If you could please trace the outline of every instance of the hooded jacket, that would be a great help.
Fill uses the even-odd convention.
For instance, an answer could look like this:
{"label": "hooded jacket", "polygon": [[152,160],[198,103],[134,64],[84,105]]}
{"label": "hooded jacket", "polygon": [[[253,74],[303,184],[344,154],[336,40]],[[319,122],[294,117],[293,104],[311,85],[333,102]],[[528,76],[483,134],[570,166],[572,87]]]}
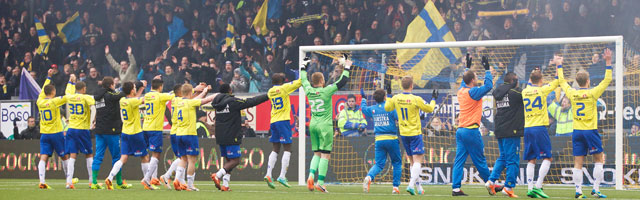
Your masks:
{"label": "hooded jacket", "polygon": [[214,109],[216,109],[215,126],[215,135],[217,144],[222,145],[239,145],[242,141],[242,135],[241,128],[242,123],[241,110],[256,106],[268,100],[267,93],[246,99],[241,99],[229,94],[218,94],[211,103]]}
{"label": "hooded jacket", "polygon": [[96,122],[94,132],[96,134],[116,135],[121,133],[122,126],[122,122],[119,113],[120,108],[119,101],[121,98],[125,96],[123,92],[117,92],[111,89],[106,89],[102,87],[99,87],[96,92],[94,96],[96,103]]}
{"label": "hooded jacket", "polygon": [[496,128],[494,133],[497,139],[513,137],[522,137],[524,134],[524,111],[521,92],[523,90],[517,86],[517,80],[513,83],[505,83],[497,87],[492,94],[496,102],[497,111],[495,117],[495,126]]}

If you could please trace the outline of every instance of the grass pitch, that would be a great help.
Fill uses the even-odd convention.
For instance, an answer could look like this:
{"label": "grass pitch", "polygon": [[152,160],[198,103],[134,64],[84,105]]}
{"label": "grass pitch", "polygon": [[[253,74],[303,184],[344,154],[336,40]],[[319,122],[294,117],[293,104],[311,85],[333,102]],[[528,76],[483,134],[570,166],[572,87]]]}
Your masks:
{"label": "grass pitch", "polygon": [[[196,181],[196,187],[200,188],[199,192],[176,191],[167,189],[163,186],[159,191],[147,191],[136,181],[129,181],[134,187],[128,190],[90,190],[86,180],[81,180],[76,186],[76,190],[66,190],[64,180],[48,180],[48,184],[54,189],[50,190],[42,190],[37,187],[38,179],[0,179],[0,199],[14,200],[19,199],[62,199],[66,200],[79,199],[85,200],[118,199],[132,199],[136,200],[149,199],[173,199],[177,198],[184,199],[230,199],[237,200],[242,199],[261,200],[276,199],[280,200],[295,199],[309,200],[314,199],[332,200],[351,199],[414,199],[418,198],[439,199],[507,199],[500,194],[496,196],[489,196],[485,188],[479,185],[463,185],[463,191],[469,195],[468,197],[452,197],[450,185],[425,185],[426,194],[422,196],[411,196],[404,192],[406,185],[401,185],[402,194],[396,195],[391,194],[392,185],[384,184],[372,184],[370,193],[363,193],[361,184],[345,185],[328,185],[327,188],[330,193],[310,192],[303,186],[296,185],[291,188],[286,188],[276,183],[276,189],[271,189],[263,182],[231,182],[231,192],[222,192],[217,190],[211,181]],[[574,187],[568,186],[547,186],[544,191],[553,199],[574,199]],[[611,188],[603,188],[601,193],[608,195],[610,199],[640,199],[640,191],[617,191]],[[520,198],[526,198],[526,186],[519,186],[514,189]],[[584,193],[591,192],[591,187],[583,187]]]}

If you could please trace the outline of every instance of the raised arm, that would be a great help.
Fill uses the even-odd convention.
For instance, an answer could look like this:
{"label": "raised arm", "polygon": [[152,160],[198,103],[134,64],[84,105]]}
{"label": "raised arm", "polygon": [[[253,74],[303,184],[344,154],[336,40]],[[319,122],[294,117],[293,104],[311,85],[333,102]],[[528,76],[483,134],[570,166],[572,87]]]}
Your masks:
{"label": "raised arm", "polygon": [[301,86],[301,79],[300,79],[293,81],[285,84],[284,83],[283,88],[287,94],[291,93],[297,89]]}
{"label": "raised arm", "polygon": [[[607,48],[605,51],[604,56],[606,64],[605,78],[594,88],[591,91],[592,95],[597,98],[599,98],[612,81],[612,73],[613,69],[611,60],[612,58],[612,54],[611,50]],[[616,53],[620,53],[622,52],[618,52]]]}
{"label": "raised arm", "polygon": [[572,93],[573,89],[571,87],[564,78],[563,68],[562,64],[563,60],[563,58],[558,56],[555,56],[554,59],[555,64],[557,64],[557,73],[559,85],[562,89],[567,95],[568,96]]}
{"label": "raised arm", "polygon": [[133,57],[132,51],[130,46],[129,46],[126,52],[127,52],[129,61],[130,64],[128,70],[126,71],[133,71],[137,70],[137,63],[134,56]]}
{"label": "raised arm", "polygon": [[416,102],[417,107],[424,112],[429,113],[433,112],[435,108],[436,103],[435,99],[432,99],[429,104],[425,104],[423,99],[418,97],[415,102]]}
{"label": "raised arm", "polygon": [[53,73],[53,70],[51,69],[49,69],[47,78],[46,79],[41,89],[41,91],[38,97],[39,100],[42,99],[46,98],[46,95],[44,91],[44,87],[49,84],[51,83],[51,77]]}
{"label": "raised arm", "polygon": [[229,103],[230,108],[236,110],[240,110],[256,106],[268,100],[268,98],[267,94],[263,94],[251,98],[243,99],[237,99]]}
{"label": "raised arm", "polygon": [[109,52],[109,45],[105,46],[105,52],[106,58],[109,64],[112,68],[118,72],[120,72],[120,65],[117,63]]}
{"label": "raised arm", "polygon": [[386,98],[386,102],[384,107],[385,109],[385,111],[389,112],[395,110],[395,106],[394,101],[395,103],[395,98],[393,97],[389,98]]}

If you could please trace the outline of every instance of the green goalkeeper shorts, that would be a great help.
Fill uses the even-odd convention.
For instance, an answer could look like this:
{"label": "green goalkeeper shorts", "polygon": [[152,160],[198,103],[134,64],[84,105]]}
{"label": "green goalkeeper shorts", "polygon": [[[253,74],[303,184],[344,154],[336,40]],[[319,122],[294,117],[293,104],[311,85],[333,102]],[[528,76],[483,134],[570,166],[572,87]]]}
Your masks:
{"label": "green goalkeeper shorts", "polygon": [[315,152],[319,151],[328,153],[332,151],[333,141],[333,123],[317,123],[319,124],[311,123],[310,126],[310,134],[312,149]]}

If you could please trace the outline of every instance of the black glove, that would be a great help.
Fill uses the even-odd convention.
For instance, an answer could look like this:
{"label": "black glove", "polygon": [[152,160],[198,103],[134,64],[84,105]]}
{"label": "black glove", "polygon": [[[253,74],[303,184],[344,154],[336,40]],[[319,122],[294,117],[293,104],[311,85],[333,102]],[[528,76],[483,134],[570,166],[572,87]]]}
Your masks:
{"label": "black glove", "polygon": [[306,72],[306,69],[308,66],[311,60],[309,57],[305,57],[303,60],[301,68],[301,70],[305,70]]}
{"label": "black glove", "polygon": [[490,67],[488,59],[486,56],[483,56],[482,59],[482,65],[483,65],[485,70],[490,70]]}
{"label": "black glove", "polygon": [[438,89],[434,89],[432,93],[432,98],[435,100],[438,98],[439,94],[437,90]]}
{"label": "black glove", "polygon": [[470,56],[471,55],[467,53],[466,56],[466,68],[469,69],[471,68],[472,62],[472,57]]}
{"label": "black glove", "polygon": [[385,79],[386,79],[384,83],[384,89],[386,90],[387,96],[391,96],[392,94],[391,80],[391,76],[387,75],[385,75]]}
{"label": "black glove", "polygon": [[343,53],[343,56],[345,60],[348,60],[348,54],[347,53]]}

